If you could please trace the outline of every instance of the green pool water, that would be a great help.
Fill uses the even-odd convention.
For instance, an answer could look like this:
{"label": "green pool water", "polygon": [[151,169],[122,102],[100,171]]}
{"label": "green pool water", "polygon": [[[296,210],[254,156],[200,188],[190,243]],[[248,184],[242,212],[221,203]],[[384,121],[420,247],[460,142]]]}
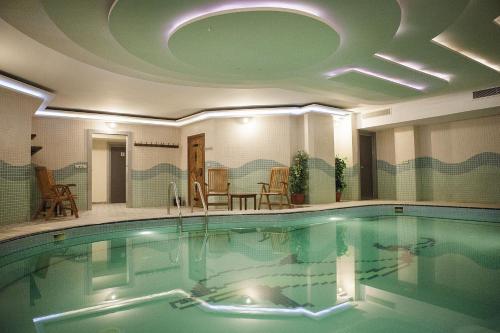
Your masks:
{"label": "green pool water", "polygon": [[245,227],[244,216],[238,224],[211,226],[207,233],[201,225],[190,225],[180,234],[174,226],[104,233],[61,241],[15,253],[15,260],[0,257],[0,332],[16,333],[95,332],[99,333],[138,332],[448,332],[500,332],[500,224],[402,216],[381,216],[366,218],[337,217],[333,214],[313,217],[305,224],[303,218],[282,223],[261,222],[258,227]]}

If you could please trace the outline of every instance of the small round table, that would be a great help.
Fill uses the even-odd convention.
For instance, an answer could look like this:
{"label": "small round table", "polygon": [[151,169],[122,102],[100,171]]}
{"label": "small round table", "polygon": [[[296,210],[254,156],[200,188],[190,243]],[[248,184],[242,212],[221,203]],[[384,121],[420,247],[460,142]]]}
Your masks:
{"label": "small round table", "polygon": [[257,194],[253,193],[233,193],[235,194],[230,194],[230,210],[233,210],[233,198],[239,198],[240,211],[241,209],[242,211],[242,199],[244,199],[244,205],[246,211],[247,209],[247,199],[249,198],[253,198],[254,204],[254,210],[256,210],[256,198]]}

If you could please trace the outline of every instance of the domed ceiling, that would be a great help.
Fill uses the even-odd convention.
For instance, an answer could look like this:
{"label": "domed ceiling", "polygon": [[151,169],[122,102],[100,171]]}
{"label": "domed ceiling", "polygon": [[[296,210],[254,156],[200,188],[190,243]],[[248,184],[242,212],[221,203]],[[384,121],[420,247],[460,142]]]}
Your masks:
{"label": "domed ceiling", "polygon": [[496,84],[500,83],[500,0],[445,0],[433,1],[411,0],[316,0],[286,1],[242,0],[94,0],[78,1],[56,0],[3,0],[0,4],[0,35],[6,48],[0,54],[1,70],[55,90],[56,96],[51,105],[57,107],[131,113],[175,118],[206,108],[256,105],[324,103],[345,107],[385,104]]}

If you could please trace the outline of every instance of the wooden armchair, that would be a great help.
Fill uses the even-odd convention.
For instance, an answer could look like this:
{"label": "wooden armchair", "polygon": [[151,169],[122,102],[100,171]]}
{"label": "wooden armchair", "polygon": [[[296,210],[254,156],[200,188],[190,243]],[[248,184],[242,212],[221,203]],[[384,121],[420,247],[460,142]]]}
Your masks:
{"label": "wooden armchair", "polygon": [[[45,167],[36,167],[35,170],[38,186],[42,196],[42,200],[33,218],[36,219],[44,211],[46,220],[54,216],[55,210],[59,208],[65,217],[66,215],[66,210],[70,210],[72,215],[78,218],[78,209],[75,202],[75,197],[71,192],[69,185],[55,184],[52,173]],[[70,205],[65,205],[66,203]]]}
{"label": "wooden armchair", "polygon": [[[229,192],[230,184],[228,181],[228,168],[208,168],[208,183],[205,183],[206,190],[205,191],[206,202],[207,206],[227,206],[229,211],[230,206],[229,204],[230,196]],[[227,199],[222,202],[209,202],[209,196],[220,197],[224,197]]]}
{"label": "wooden armchair", "polygon": [[[290,201],[288,190],[289,167],[274,167],[271,169],[270,182],[268,183],[260,182],[261,188],[260,196],[258,205],[258,209],[260,209],[263,197],[267,198],[267,204],[269,209],[271,210],[273,205],[279,204],[281,209],[284,203],[283,200],[285,197],[287,202],[286,205],[291,208]],[[279,196],[280,198],[279,203],[273,202],[270,201],[270,196]]]}

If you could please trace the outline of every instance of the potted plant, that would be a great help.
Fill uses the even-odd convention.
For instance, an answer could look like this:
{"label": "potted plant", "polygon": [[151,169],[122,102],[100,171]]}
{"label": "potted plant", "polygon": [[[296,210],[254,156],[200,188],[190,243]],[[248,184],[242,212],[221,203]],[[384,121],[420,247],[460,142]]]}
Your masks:
{"label": "potted plant", "polygon": [[336,193],[336,202],[340,202],[342,193],[343,192],[347,185],[345,181],[345,180],[346,158],[335,157],[335,171]]}
{"label": "potted plant", "polygon": [[309,157],[307,153],[301,150],[300,149],[294,157],[292,165],[290,169],[289,183],[291,195],[291,200],[293,204],[303,204],[305,200],[305,192],[307,187],[308,171],[308,161]]}

